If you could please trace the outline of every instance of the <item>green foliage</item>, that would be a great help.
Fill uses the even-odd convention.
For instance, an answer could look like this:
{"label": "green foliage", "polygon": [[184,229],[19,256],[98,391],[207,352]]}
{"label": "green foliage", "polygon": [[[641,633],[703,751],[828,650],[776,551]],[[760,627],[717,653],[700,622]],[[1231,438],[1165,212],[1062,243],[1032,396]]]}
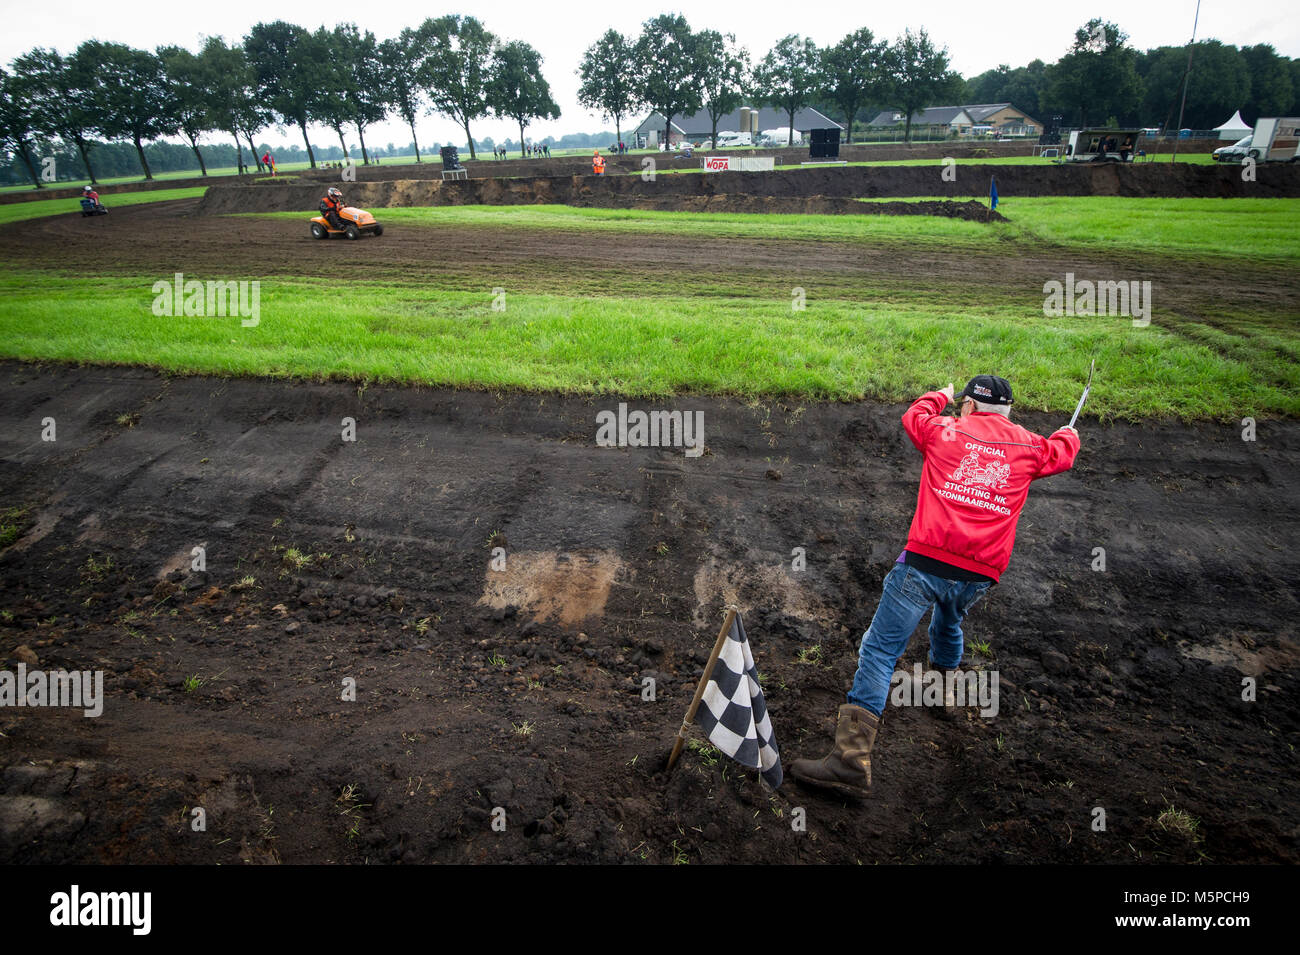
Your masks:
{"label": "green foliage", "polygon": [[615,122],[616,139],[621,140],[621,120],[640,105],[637,74],[638,66],[633,45],[618,31],[611,29],[584,52],[579,69],[581,84],[578,93],[578,100],[581,105]]}
{"label": "green foliage", "polygon": [[705,66],[699,50],[698,40],[683,15],[662,14],[645,22],[634,48],[635,61],[639,64],[637,98],[650,109],[659,113],[665,124],[663,142],[669,142],[672,118],[696,113],[703,105],[702,83]]}
{"label": "green foliage", "polygon": [[854,118],[864,104],[881,98],[888,81],[886,52],[888,43],[876,40],[871,30],[862,28],[842,38],[836,45],[825,50],[822,56],[822,94],[839,108],[841,115],[846,116],[847,140],[851,144]]}
{"label": "green foliage", "polygon": [[485,116],[489,109],[487,91],[496,39],[476,18],[467,16],[449,15],[434,19],[427,19],[419,29],[427,40],[429,53],[421,71],[421,81],[434,111],[452,118],[463,127],[470,145],[471,160],[476,157],[470,125],[472,121]]}
{"label": "green foliage", "polygon": [[499,46],[494,55],[492,75],[487,88],[487,99],[492,111],[499,117],[513,119],[519,125],[521,152],[525,141],[525,129],[533,119],[558,119],[561,110],[552,97],[549,85],[541,73],[541,55],[530,45],[521,41],[513,41]]}
{"label": "green foliage", "polygon": [[823,85],[820,70],[820,57],[816,44],[809,38],[791,34],[781,38],[754,69],[754,87],[763,101],[784,110],[789,118],[789,144],[793,146],[794,117],[797,112],[810,104],[812,98]]}
{"label": "green foliage", "polygon": [[737,45],[735,35],[706,30],[697,34],[697,48],[702,61],[702,76],[703,106],[711,121],[711,139],[716,142],[718,123],[721,117],[739,108],[742,104],[745,92],[751,85],[751,70],[747,51]]}

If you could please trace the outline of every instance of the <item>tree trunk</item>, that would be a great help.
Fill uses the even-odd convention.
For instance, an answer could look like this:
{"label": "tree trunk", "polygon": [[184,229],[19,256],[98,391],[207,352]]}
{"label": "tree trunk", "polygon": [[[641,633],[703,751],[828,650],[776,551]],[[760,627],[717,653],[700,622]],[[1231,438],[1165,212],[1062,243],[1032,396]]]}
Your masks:
{"label": "tree trunk", "polygon": [[197,145],[197,138],[189,135],[192,150],[195,154],[199,162],[202,176],[206,177],[207,175],[206,166],[200,151]]}
{"label": "tree trunk", "polygon": [[42,184],[29,154],[25,141],[19,143],[19,151],[32,179],[35,188],[39,190],[43,188]]}
{"label": "tree trunk", "polygon": [[712,119],[711,138],[711,148],[716,149],[717,147],[717,128],[719,117],[713,115]]}
{"label": "tree trunk", "polygon": [[85,140],[79,136],[75,136],[75,141],[91,184],[95,184],[96,180],[88,158],[88,153]]}
{"label": "tree trunk", "polygon": [[910,144],[911,113],[909,109],[906,114],[905,135],[905,144]]}
{"label": "tree trunk", "polygon": [[306,125],[305,120],[300,119],[298,124],[302,133],[309,157],[310,169],[317,169],[313,151],[307,135]]}
{"label": "tree trunk", "polygon": [[361,149],[363,154],[363,165],[369,165],[369,159],[364,140],[364,131],[362,123],[356,123],[358,130]]}
{"label": "tree trunk", "polygon": [[469,146],[471,160],[476,159],[475,150],[468,120],[463,123]]}
{"label": "tree trunk", "polygon": [[409,122],[413,137],[413,144],[415,148],[417,160],[417,163],[421,162],[418,144],[418,139],[416,135],[414,120]]}
{"label": "tree trunk", "polygon": [[789,122],[788,147],[793,147],[794,117],[796,111],[792,109],[788,110]]}
{"label": "tree trunk", "polygon": [[665,152],[667,152],[670,145],[670,135],[672,114],[668,114],[665,118],[665,129],[664,142]]}
{"label": "tree trunk", "polygon": [[145,176],[145,180],[152,180],[152,174],[143,151],[142,144],[139,137],[133,137],[134,146],[136,146],[139,160]]}
{"label": "tree trunk", "polygon": [[345,160],[349,158],[349,156],[342,131],[342,124],[334,126],[334,127],[341,143],[343,154]]}
{"label": "tree trunk", "polygon": [[246,131],[245,134],[255,161],[256,167],[259,173],[264,171],[264,166],[258,153],[252,137],[251,132]]}
{"label": "tree trunk", "polygon": [[524,140],[525,126],[521,118],[519,121],[520,140],[521,154],[521,159],[524,155]]}
{"label": "tree trunk", "polygon": [[620,117],[617,113],[614,116],[616,124],[616,142],[621,142],[621,134]]}
{"label": "tree trunk", "polygon": [[237,174],[243,174],[244,169],[245,167],[242,158],[242,147],[238,138],[237,132],[233,133],[233,134],[237,149]]}

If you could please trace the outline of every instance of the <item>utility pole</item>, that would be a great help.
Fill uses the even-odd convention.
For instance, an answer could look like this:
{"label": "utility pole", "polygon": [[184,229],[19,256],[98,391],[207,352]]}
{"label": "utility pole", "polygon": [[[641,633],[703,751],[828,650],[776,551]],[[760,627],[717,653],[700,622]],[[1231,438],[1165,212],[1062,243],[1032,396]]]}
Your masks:
{"label": "utility pole", "polygon": [[1171,162],[1176,162],[1179,138],[1180,138],[1188,84],[1190,80],[1190,72],[1196,32],[1199,19],[1200,0],[1197,0],[1197,4],[1192,37],[1189,43],[1188,58],[1188,64],[1185,72],[1183,88],[1178,120]]}

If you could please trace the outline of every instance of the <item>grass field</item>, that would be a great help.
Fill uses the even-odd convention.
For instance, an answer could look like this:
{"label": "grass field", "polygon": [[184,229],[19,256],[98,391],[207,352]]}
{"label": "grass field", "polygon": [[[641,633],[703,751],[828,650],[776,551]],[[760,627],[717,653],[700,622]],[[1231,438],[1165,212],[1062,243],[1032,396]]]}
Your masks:
{"label": "grass field", "polygon": [[[74,198],[33,200],[0,205],[0,224],[7,224],[49,216],[64,215],[75,215],[79,213],[79,199]],[[109,216],[115,207],[130,206],[163,201],[198,197],[204,193],[206,187],[183,188],[102,196],[101,201],[110,209]]]}
{"label": "grass field", "polygon": [[[509,272],[509,309],[495,312],[488,289],[474,274],[431,278],[413,269],[384,281],[348,277],[346,264],[331,286],[329,320],[322,321],[319,281],[305,276],[262,276],[259,324],[245,329],[236,318],[157,318],[150,309],[157,274],[65,275],[53,270],[9,269],[0,281],[0,354],[14,358],[143,364],[181,372],[346,378],[490,388],[661,395],[679,392],[901,400],[972,367],[1013,368],[1035,397],[1023,406],[1061,411],[1072,407],[1088,357],[1095,355],[1106,376],[1091,400],[1090,413],[1130,418],[1148,415],[1229,418],[1244,408],[1255,414],[1300,415],[1300,317],[1290,302],[1217,305],[1210,323],[1192,306],[1156,314],[1151,327],[1137,330],[1126,318],[1045,318],[1036,288],[968,287],[948,279],[922,283],[867,274],[816,295],[806,311],[792,312],[780,275],[767,286],[740,287],[729,274],[631,273],[616,261],[601,269],[558,261],[521,261]],[[1016,199],[1003,205],[1012,222],[991,225],[930,217],[754,216],[523,206],[380,210],[380,218],[395,229],[469,228],[491,238],[545,232],[645,239],[646,244],[716,240],[818,242],[896,255],[976,256],[990,264],[1055,252],[1120,254],[1189,274],[1242,267],[1284,282],[1300,261],[1300,234],[1292,226],[1298,200],[1165,200],[1102,197]],[[258,218],[300,225],[300,212]],[[314,244],[304,245],[304,273],[311,273]],[[201,275],[224,280],[257,276]]]}

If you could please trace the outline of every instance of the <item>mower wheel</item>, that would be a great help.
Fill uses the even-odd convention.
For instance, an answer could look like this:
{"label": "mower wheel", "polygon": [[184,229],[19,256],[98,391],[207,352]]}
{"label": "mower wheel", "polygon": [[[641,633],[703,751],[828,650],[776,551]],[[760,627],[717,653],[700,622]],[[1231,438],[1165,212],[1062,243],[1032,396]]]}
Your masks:
{"label": "mower wheel", "polygon": [[326,239],[328,234],[324,226],[323,226],[318,223],[311,223],[311,233],[314,239]]}
{"label": "mower wheel", "polygon": [[383,233],[383,228],[382,224],[376,224],[372,233],[376,236],[381,236]]}
{"label": "mower wheel", "polygon": [[361,237],[360,231],[354,223],[348,223],[345,230],[345,233],[348,239],[355,240]]}

